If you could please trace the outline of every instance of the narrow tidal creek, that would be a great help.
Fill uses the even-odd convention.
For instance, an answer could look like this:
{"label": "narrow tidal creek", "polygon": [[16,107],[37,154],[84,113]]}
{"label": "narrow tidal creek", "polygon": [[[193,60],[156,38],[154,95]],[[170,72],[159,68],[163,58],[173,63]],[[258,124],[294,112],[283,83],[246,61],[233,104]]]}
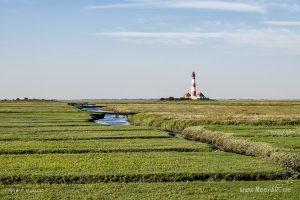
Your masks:
{"label": "narrow tidal creek", "polygon": [[81,109],[94,113],[103,113],[105,114],[103,118],[95,120],[95,123],[98,123],[103,125],[114,126],[125,126],[130,125],[129,120],[128,122],[128,117],[124,115],[120,115],[116,113],[111,112],[107,113],[105,113],[105,112],[101,107],[93,106],[94,107],[89,107],[83,108]]}

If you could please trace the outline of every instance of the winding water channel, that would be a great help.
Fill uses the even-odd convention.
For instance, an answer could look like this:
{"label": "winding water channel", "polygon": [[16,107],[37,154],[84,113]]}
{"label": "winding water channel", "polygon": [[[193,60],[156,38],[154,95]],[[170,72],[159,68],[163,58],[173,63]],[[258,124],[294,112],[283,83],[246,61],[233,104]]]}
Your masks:
{"label": "winding water channel", "polygon": [[130,125],[129,120],[128,122],[128,117],[124,115],[115,114],[112,112],[106,113],[105,112],[102,108],[97,106],[92,106],[94,107],[89,107],[83,108],[81,109],[88,111],[92,113],[105,113],[104,118],[103,119],[99,119],[95,120],[95,123],[98,123],[103,125],[114,126],[126,126]]}

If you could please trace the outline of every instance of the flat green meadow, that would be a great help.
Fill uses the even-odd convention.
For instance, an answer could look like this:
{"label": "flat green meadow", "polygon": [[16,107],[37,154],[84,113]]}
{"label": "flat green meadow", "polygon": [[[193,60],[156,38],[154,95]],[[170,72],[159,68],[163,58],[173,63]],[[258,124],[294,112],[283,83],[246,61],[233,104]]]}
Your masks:
{"label": "flat green meadow", "polygon": [[300,184],[298,180],[294,181],[233,181],[227,182],[223,181],[193,182],[144,183],[107,183],[85,184],[26,184],[4,185],[0,185],[0,199],[22,199],[27,200],[32,199],[36,200],[43,199],[127,199],[192,199],[196,200],[201,199],[205,200],[210,199],[266,199],[298,199],[299,196]]}
{"label": "flat green meadow", "polygon": [[[291,157],[290,153],[299,155],[300,119],[300,102],[296,101],[221,102],[200,102],[194,101],[176,102],[145,101],[95,102],[106,109],[137,114],[129,118],[131,126],[104,126],[90,121],[90,113],[70,106],[65,102],[27,101],[1,101],[0,109],[0,199],[194,199],[298,199],[300,182],[297,175],[298,165],[297,157]],[[260,148],[252,154],[248,152],[252,146]],[[269,154],[278,159],[268,159]],[[266,145],[266,149],[261,148],[261,144]],[[249,146],[244,148],[241,143]],[[287,153],[283,157],[282,152]]]}

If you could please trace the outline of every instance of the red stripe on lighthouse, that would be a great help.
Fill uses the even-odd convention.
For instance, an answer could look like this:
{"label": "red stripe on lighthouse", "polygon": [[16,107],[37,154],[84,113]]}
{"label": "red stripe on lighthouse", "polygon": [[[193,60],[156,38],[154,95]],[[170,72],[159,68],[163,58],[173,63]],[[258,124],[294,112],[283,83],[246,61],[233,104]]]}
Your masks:
{"label": "red stripe on lighthouse", "polygon": [[191,89],[191,95],[192,97],[196,97],[196,83],[195,79],[196,75],[195,77],[195,72],[192,73]]}

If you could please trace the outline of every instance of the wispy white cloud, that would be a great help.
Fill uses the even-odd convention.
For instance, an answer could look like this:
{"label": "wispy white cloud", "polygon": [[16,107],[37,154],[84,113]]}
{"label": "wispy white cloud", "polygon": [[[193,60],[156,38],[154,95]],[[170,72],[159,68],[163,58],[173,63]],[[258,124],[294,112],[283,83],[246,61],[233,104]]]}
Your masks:
{"label": "wispy white cloud", "polygon": [[195,38],[199,38],[208,37],[212,35],[214,36],[218,36],[213,33],[209,33],[191,32],[131,32],[121,31],[119,32],[102,32],[96,33],[96,35],[103,36],[123,37],[136,38],[175,38],[173,39],[179,38],[183,38],[181,37],[187,38],[191,38],[191,39]]}
{"label": "wispy white cloud", "polygon": [[215,45],[224,46],[228,45],[232,47],[238,47],[256,49],[260,51],[267,51],[275,53],[287,53],[300,54],[300,31],[293,31],[286,29],[245,29],[243,30],[237,30],[214,32],[129,32],[125,31],[117,32],[99,32],[95,35],[101,36],[122,38],[133,39],[142,39],[146,41],[153,40],[151,41],[161,42],[172,41],[172,44],[176,42],[178,44],[191,44],[196,45],[200,43],[206,42],[210,45]]}
{"label": "wispy white cloud", "polygon": [[134,8],[145,7],[145,4],[141,3],[124,3],[120,4],[116,4],[100,5],[92,5],[84,6],[83,9],[91,10],[98,9],[105,9],[122,8]]}
{"label": "wispy white cloud", "polygon": [[285,10],[295,12],[299,12],[300,10],[300,4],[292,1],[293,2],[289,1],[285,1],[275,2],[273,1],[266,4],[269,5],[271,7]]}
{"label": "wispy white cloud", "polygon": [[279,26],[300,26],[300,21],[261,21],[262,24],[265,24]]}
{"label": "wispy white cloud", "polygon": [[84,9],[101,9],[124,8],[175,8],[180,9],[178,8],[185,9],[203,9],[220,10],[227,11],[248,12],[263,13],[265,12],[264,8],[256,4],[251,4],[239,2],[231,1],[233,2],[225,1],[213,1],[215,0],[210,1],[206,0],[202,1],[192,0],[170,0],[166,1],[160,0],[144,1],[134,0],[132,1],[128,1],[125,3],[116,4],[98,5],[93,5],[85,6]]}

